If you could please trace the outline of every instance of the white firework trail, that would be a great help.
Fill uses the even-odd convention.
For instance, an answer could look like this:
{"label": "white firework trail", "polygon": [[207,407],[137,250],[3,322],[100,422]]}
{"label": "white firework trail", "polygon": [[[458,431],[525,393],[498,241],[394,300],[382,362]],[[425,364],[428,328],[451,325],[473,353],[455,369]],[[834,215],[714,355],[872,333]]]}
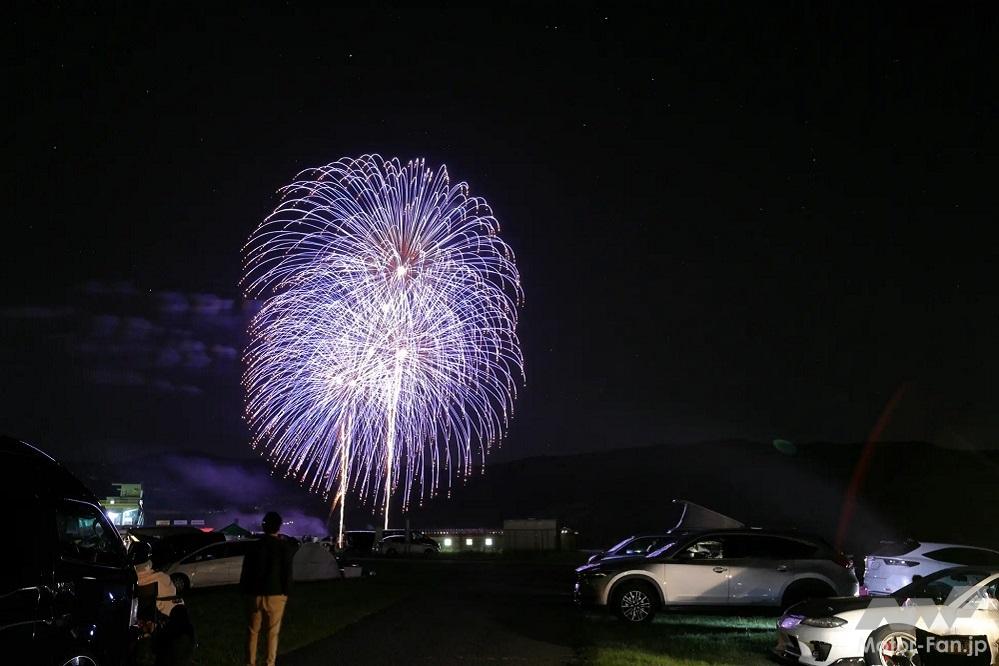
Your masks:
{"label": "white firework trail", "polygon": [[344,502],[349,492],[382,504],[387,528],[390,498],[401,489],[403,511],[415,497],[422,500],[458,475],[466,475],[505,434],[524,367],[516,327],[523,292],[512,250],[498,237],[499,225],[485,199],[469,196],[466,183],[451,184],[445,167],[429,169],[421,158],[402,165],[399,161],[368,154],[303,171],[281,193],[280,205],[252,234],[245,248],[244,286],[248,297],[264,300],[250,325],[245,374],[246,416],[254,442],[276,466],[340,506],[342,539]]}

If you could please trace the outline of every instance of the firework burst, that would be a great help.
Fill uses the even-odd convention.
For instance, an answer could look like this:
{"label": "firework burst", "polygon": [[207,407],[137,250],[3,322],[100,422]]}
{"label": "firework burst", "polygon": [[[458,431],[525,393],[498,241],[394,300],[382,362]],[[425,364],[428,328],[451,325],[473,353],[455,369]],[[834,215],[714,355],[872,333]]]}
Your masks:
{"label": "firework burst", "polygon": [[252,234],[245,250],[244,286],[248,297],[264,300],[251,323],[244,379],[247,418],[256,448],[260,448],[273,464],[341,506],[341,532],[344,500],[351,491],[363,500],[382,500],[387,528],[389,500],[401,490],[403,508],[470,472],[473,460],[482,461],[506,430],[524,367],[515,325],[523,292],[511,249],[497,236],[499,226],[484,198],[470,197],[466,183],[451,184],[445,167],[429,170],[421,159],[406,164],[369,154],[304,171],[281,191],[281,204]]}

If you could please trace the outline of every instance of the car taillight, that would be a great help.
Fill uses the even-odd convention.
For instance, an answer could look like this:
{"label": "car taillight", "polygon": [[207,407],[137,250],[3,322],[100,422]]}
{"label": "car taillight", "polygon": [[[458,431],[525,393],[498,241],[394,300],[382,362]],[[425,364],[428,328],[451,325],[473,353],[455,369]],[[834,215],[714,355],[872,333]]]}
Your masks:
{"label": "car taillight", "polygon": [[889,558],[882,558],[885,564],[889,566],[896,566],[913,567],[918,566],[919,562],[901,559]]}

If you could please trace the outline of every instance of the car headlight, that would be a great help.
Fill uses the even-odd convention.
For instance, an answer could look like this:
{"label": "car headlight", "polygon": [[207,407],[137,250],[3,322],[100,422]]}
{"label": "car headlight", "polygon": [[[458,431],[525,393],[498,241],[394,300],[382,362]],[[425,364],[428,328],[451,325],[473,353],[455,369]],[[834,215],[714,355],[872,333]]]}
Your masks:
{"label": "car headlight", "polygon": [[831,616],[832,617],[803,618],[799,624],[820,628],[834,628],[846,625],[848,621],[839,617]]}

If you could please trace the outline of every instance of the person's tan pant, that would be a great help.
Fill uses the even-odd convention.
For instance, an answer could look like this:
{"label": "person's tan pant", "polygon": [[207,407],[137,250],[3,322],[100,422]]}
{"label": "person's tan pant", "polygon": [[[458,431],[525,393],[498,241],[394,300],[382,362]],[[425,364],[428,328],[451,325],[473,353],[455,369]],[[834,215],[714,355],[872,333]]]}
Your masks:
{"label": "person's tan pant", "polygon": [[248,597],[248,608],[249,614],[248,631],[246,647],[246,665],[255,666],[258,643],[258,637],[263,623],[266,633],[266,666],[274,666],[276,661],[279,633],[287,599],[287,595],[270,595],[268,596],[254,596]]}

